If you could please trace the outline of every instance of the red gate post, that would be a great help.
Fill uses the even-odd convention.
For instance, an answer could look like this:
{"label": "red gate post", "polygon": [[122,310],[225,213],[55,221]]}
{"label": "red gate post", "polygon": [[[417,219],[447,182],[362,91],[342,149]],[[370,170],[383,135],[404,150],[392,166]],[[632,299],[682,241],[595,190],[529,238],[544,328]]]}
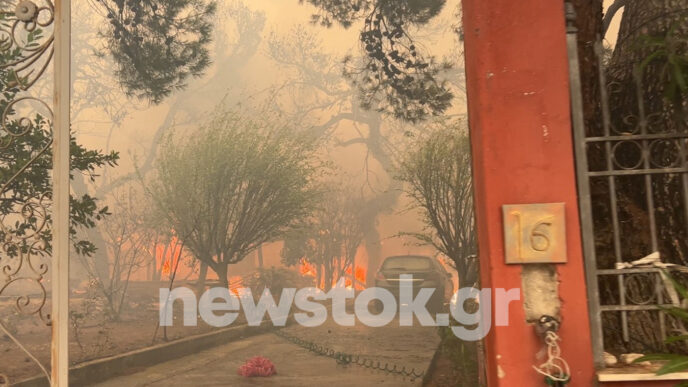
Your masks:
{"label": "red gate post", "polygon": [[[523,288],[524,265],[506,265],[503,231],[502,204],[565,203],[565,214],[567,263],[553,264],[557,274],[561,324],[560,330],[562,357],[571,365],[572,379],[569,386],[594,386],[594,374],[578,213],[571,123],[564,7],[562,0],[463,0],[463,11],[469,116],[474,168],[476,214],[478,231],[482,288]],[[492,326],[485,343],[489,387],[544,386],[543,378],[531,366],[545,361],[535,355],[543,349],[543,343],[536,333],[533,325],[526,322],[523,290],[520,301],[511,303],[508,326]],[[495,303],[493,290],[493,317]]]}

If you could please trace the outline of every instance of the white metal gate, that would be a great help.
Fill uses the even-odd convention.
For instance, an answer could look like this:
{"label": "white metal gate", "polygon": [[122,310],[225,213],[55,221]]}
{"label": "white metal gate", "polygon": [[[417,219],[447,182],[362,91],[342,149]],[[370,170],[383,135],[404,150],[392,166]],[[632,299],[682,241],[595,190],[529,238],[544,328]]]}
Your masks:
{"label": "white metal gate", "polygon": [[[0,5],[0,72],[3,77],[1,102],[0,152],[13,152],[13,144],[38,131],[45,131],[47,140],[28,150],[28,162],[11,166],[12,176],[3,176],[0,182],[0,205],[4,207],[3,215],[0,219],[0,236],[2,240],[0,251],[0,297],[12,298],[18,313],[35,316],[52,329],[50,375],[42,364],[22,345],[21,341],[7,330],[0,314],[0,329],[14,341],[18,351],[23,350],[43,369],[53,386],[68,386],[68,330],[69,272],[68,267],[69,237],[70,53],[70,0],[1,0]],[[52,192],[44,192],[28,197],[16,196],[16,180],[41,156],[53,149]],[[53,103],[36,93],[37,84],[52,89]],[[8,371],[0,365],[0,385],[9,385]],[[52,64],[52,84],[48,70]],[[47,310],[48,300],[52,310]]]}

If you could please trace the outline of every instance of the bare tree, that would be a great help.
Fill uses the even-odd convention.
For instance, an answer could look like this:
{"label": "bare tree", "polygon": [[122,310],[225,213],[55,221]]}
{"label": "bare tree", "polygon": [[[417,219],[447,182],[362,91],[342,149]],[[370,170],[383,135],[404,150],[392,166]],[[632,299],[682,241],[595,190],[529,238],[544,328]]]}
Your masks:
{"label": "bare tree", "polygon": [[358,195],[352,195],[339,190],[332,191],[328,194],[309,218],[305,225],[293,231],[285,240],[285,244],[281,254],[284,263],[288,265],[295,265],[304,261],[316,267],[316,285],[322,285],[327,290],[342,277],[349,268],[353,270],[353,264],[357,250],[364,240],[365,220],[362,207],[363,199]]}
{"label": "bare tree", "polygon": [[457,270],[460,286],[475,286],[478,281],[472,181],[471,170],[470,144],[464,130],[457,122],[444,124],[430,133],[419,141],[414,151],[409,154],[402,163],[400,179],[407,183],[406,193],[412,198],[415,207],[422,210],[427,227],[424,232],[407,234],[415,237],[420,243],[433,246],[448,258],[448,263]]}
{"label": "bare tree", "polygon": [[[136,108],[132,101],[123,98],[113,74],[115,65],[107,56],[94,56],[93,52],[102,46],[102,36],[98,33],[99,23],[102,19],[98,17],[99,7],[82,7],[75,10],[85,22],[76,26],[73,32],[78,35],[73,50],[75,58],[75,73],[72,79],[76,95],[72,111],[74,127],[90,127],[94,122],[85,120],[78,116],[80,112],[90,113],[92,109],[99,108],[111,124],[107,136],[106,150],[110,149],[111,140],[129,111]],[[159,126],[153,130],[151,142],[142,142],[134,156],[137,166],[136,170],[119,175],[106,167],[98,184],[92,184],[77,177],[73,182],[74,190],[81,194],[93,191],[96,197],[104,197],[153,170],[154,161],[163,138],[176,127],[191,125],[199,121],[209,105],[217,103],[217,93],[226,93],[226,84],[236,85],[237,90],[241,88],[240,71],[218,71],[211,71],[203,81],[192,84],[184,90],[179,90],[164,102],[167,112]],[[221,69],[232,68],[237,70],[245,66],[257,51],[265,21],[265,14],[251,10],[240,2],[218,3],[218,9],[214,17],[214,68]],[[105,248],[105,238],[97,227],[85,230],[85,238],[100,248]],[[96,262],[96,269],[105,282],[108,275],[108,261]],[[234,93],[224,99],[228,105],[246,98],[246,94]],[[207,266],[202,266],[200,275],[205,279],[203,272],[207,270]],[[194,262],[192,274],[196,274],[198,265]],[[105,258],[104,254],[95,258]],[[139,160],[137,154],[143,155]]]}
{"label": "bare tree", "polygon": [[[149,227],[147,227],[140,196],[131,189],[127,192],[115,194],[112,203],[118,210],[104,219],[100,228],[105,239],[105,249],[96,253],[106,255],[105,259],[98,260],[92,257],[77,255],[86,271],[91,282],[104,298],[109,318],[118,321],[125,304],[129,283],[131,276],[153,258],[145,247],[150,244],[153,235]],[[98,261],[108,261],[108,269],[106,277],[96,269]]]}
{"label": "bare tree", "polygon": [[180,252],[183,246],[182,242],[170,231],[164,232],[158,231],[152,241],[150,248],[154,258],[149,263],[150,279],[154,281],[159,281],[163,279],[163,274],[170,275],[173,267],[177,266],[182,258]]}
{"label": "bare tree", "polygon": [[209,122],[182,140],[169,136],[163,144],[157,163],[157,175],[147,189],[157,209],[196,258],[216,273],[223,285],[228,286],[228,265],[237,263],[262,244],[278,239],[297,221],[308,215],[316,194],[314,182],[319,164],[315,155],[316,141],[309,136],[292,128],[253,121],[234,113],[220,109]]}
{"label": "bare tree", "polygon": [[[357,91],[347,81],[341,73],[341,63],[328,52],[322,39],[302,27],[297,27],[284,36],[273,35],[268,41],[269,55],[291,77],[274,93],[283,101],[289,101],[289,119],[310,125],[314,134],[330,142],[333,147],[350,149],[359,146],[365,146],[364,170],[362,174],[364,178],[363,187],[366,193],[359,204],[363,211],[365,237],[364,242],[368,255],[368,271],[374,271],[382,260],[381,237],[378,227],[378,216],[392,212],[402,191],[401,183],[390,176],[395,168],[392,155],[398,152],[394,142],[412,128],[403,122],[385,118],[381,112],[363,110],[357,100]],[[376,176],[369,166],[378,163],[384,170],[384,176]],[[340,138],[342,128],[349,128],[345,133],[346,139]],[[314,121],[313,117],[325,117]],[[375,281],[370,276],[369,281]]]}

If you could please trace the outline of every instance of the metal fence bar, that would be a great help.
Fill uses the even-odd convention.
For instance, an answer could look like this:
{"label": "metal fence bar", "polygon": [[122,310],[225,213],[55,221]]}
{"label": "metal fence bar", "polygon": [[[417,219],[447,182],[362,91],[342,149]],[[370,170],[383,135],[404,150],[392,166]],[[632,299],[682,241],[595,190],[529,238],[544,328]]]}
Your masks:
{"label": "metal fence bar", "polygon": [[597,275],[610,275],[627,274],[650,273],[659,273],[661,269],[657,268],[630,268],[626,269],[601,269],[597,271]]}
{"label": "metal fence bar", "polygon": [[660,174],[683,173],[688,173],[688,167],[683,167],[681,168],[650,169],[619,170],[597,171],[591,172],[590,171],[588,175],[592,177],[611,176],[624,176],[641,175]]}
{"label": "metal fence bar", "polygon": [[670,308],[674,305],[670,304],[665,304],[663,305],[627,305],[623,306],[615,305],[604,305],[600,306],[600,310],[608,312],[615,311],[642,311],[661,310],[661,308]]}
{"label": "metal fence bar", "polygon": [[[644,175],[646,199],[650,228],[652,251],[658,251],[657,229],[655,213],[655,209],[653,193],[652,178],[651,174]],[[642,74],[637,69],[634,73],[634,78],[636,82],[636,86],[638,109],[640,120],[640,136],[647,135],[648,124],[642,90]],[[644,169],[651,169],[649,144],[647,139],[642,139],[643,165]],[[666,338],[666,326],[665,315],[659,312],[660,336],[662,340],[662,347]],[[658,304],[662,302],[662,288],[660,284],[656,282],[655,290]]]}
{"label": "metal fence bar", "polygon": [[[646,198],[650,229],[652,251],[658,251],[657,230],[655,215],[655,210],[652,183],[652,178],[650,174],[645,174]],[[642,76],[639,71],[635,71],[634,76],[636,83],[636,87],[638,107],[638,111],[640,118],[640,135],[647,135],[647,116],[645,110],[645,106],[642,91]],[[651,170],[649,146],[647,139],[642,139],[643,164],[645,170]]]}
{"label": "metal fence bar", "polygon": [[52,386],[57,387],[67,387],[69,366],[68,345],[69,275],[69,190],[70,104],[70,52],[70,33],[71,13],[70,0],[55,0],[55,21],[54,34],[55,40],[54,75],[53,170],[53,215],[52,294],[52,312],[51,316],[52,330],[51,356],[52,370]]}
{"label": "metal fence bar", "polygon": [[[687,231],[688,229],[688,173],[681,174],[681,181],[683,198],[684,214],[684,223]],[[680,155],[682,160],[688,160],[688,140],[684,139],[679,140],[680,148]]]}
{"label": "metal fence bar", "polygon": [[[631,341],[636,334],[646,334],[646,344],[660,350],[667,335],[669,319],[662,310],[677,301],[666,298],[667,283],[661,279],[660,267],[687,273],[688,268],[681,265],[667,267],[659,256],[643,256],[660,250],[661,212],[657,205],[667,211],[665,201],[672,200],[672,205],[683,205],[682,213],[685,218],[678,227],[688,226],[688,133],[684,130],[671,130],[661,125],[654,129],[654,118],[662,119],[661,112],[646,111],[653,106],[645,103],[642,74],[635,70],[633,79],[622,79],[624,89],[617,89],[620,99],[608,86],[621,86],[618,82],[608,83],[602,43],[599,38],[594,47],[598,59],[601,133],[588,133],[584,125],[577,53],[576,30],[572,22],[571,6],[567,4],[568,39],[571,80],[572,117],[574,133],[579,200],[592,340],[596,366],[603,367],[604,338],[631,347],[635,346]],[[643,212],[640,218],[647,225],[645,239],[632,234],[637,226],[631,224],[620,215],[634,216],[632,210],[638,208]],[[664,155],[660,162],[654,160],[656,145],[673,144],[678,151],[671,162],[667,164]],[[591,203],[591,187],[599,187],[595,195],[604,195],[609,208],[600,208],[600,212],[593,214]],[[595,246],[595,224],[601,229],[596,231],[602,233],[608,246]],[[639,151],[637,161],[628,162],[637,156],[634,152],[623,152],[623,146],[634,145]],[[676,188],[682,199],[666,197],[669,188]],[[627,250],[622,249],[622,238],[636,238]],[[632,182],[639,188],[636,192],[626,192]],[[600,295],[600,279],[604,279],[605,293]],[[590,171],[591,159],[596,163]],[[622,331],[619,338],[614,331]],[[626,180],[638,175],[637,180]]]}
{"label": "metal fence bar", "polygon": [[628,134],[626,135],[615,135],[603,136],[589,137],[584,140],[589,143],[609,141],[626,141],[631,139],[636,140],[645,140],[668,139],[677,139],[684,138],[688,137],[688,135],[684,133],[661,133],[657,134],[653,134],[633,135]]}
{"label": "metal fence bar", "polygon": [[572,118],[577,182],[582,245],[584,258],[590,323],[594,362],[597,368],[604,366],[602,328],[601,323],[601,313],[599,307],[599,292],[597,278],[597,266],[594,239],[594,234],[589,179],[587,175],[588,169],[585,126],[584,121],[579,61],[578,55],[577,32],[575,25],[575,11],[571,3],[566,2],[567,35],[567,48],[568,52]]}
{"label": "metal fence bar", "polygon": [[[595,48],[598,60],[598,67],[600,84],[601,106],[601,110],[603,122],[603,131],[605,137],[611,137],[611,116],[607,86],[606,76],[602,60],[602,56],[603,48],[601,42],[597,42]],[[619,263],[623,262],[620,240],[621,237],[619,225],[616,188],[616,175],[612,174],[607,174],[610,205],[610,211],[612,219],[614,252],[615,256],[615,262]],[[604,143],[606,165],[607,171],[614,171],[614,166],[612,156],[613,150],[609,141]],[[628,326],[628,316],[625,311],[621,313],[622,334],[623,340],[627,342],[630,340]],[[623,275],[618,275],[617,280],[619,288],[619,302],[622,306],[626,304],[626,298]],[[592,176],[589,172],[588,175]]]}

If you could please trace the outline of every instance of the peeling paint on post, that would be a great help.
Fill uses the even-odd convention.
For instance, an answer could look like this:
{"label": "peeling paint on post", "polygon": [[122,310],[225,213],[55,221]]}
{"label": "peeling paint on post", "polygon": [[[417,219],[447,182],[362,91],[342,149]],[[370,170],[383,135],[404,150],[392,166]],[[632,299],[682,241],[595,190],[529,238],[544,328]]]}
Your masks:
{"label": "peeling paint on post", "polygon": [[559,296],[559,283],[557,277],[556,266],[549,264],[539,264],[535,265],[525,265],[521,274],[523,286],[523,298],[526,322],[535,323],[541,316],[546,315],[554,317],[558,320],[562,319],[560,313],[561,303]]}

